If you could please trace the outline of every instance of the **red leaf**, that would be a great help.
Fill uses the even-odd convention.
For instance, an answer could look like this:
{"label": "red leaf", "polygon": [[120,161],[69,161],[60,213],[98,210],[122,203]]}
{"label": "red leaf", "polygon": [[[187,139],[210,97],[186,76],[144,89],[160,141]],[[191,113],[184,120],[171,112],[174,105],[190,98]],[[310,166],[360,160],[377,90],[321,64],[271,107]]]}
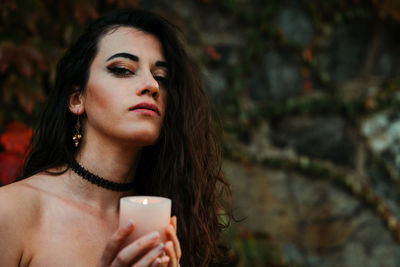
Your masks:
{"label": "red leaf", "polygon": [[29,95],[25,94],[24,92],[18,91],[16,94],[17,97],[19,102],[21,105],[30,116],[32,113],[35,102],[35,99]]}
{"label": "red leaf", "polygon": [[12,183],[18,177],[22,174],[22,170],[24,161],[23,157],[20,156],[13,153],[5,152],[4,153],[0,153],[0,182],[4,185]]}
{"label": "red leaf", "polygon": [[26,53],[22,53],[20,52],[25,52],[21,50],[23,49],[14,49],[17,51],[14,53],[14,57],[13,62],[14,64],[17,68],[20,74],[21,74],[27,78],[29,78],[32,76],[34,69],[33,62],[32,62],[26,57]]}
{"label": "red leaf", "polygon": [[0,2],[0,10],[4,9],[5,11],[6,9],[7,8],[8,8],[12,10],[18,9],[17,8],[17,3],[13,0],[5,0],[7,1]]}
{"label": "red leaf", "polygon": [[313,58],[313,53],[312,48],[308,48],[303,51],[303,55],[304,59],[308,60],[306,61],[311,61]]}
{"label": "red leaf", "polygon": [[48,70],[46,59],[36,48],[30,45],[25,45],[19,46],[9,43],[5,42],[0,44],[0,73],[4,73],[8,69],[10,65],[14,65],[18,69],[19,73],[28,78],[32,76],[34,70],[38,65],[41,70]]}
{"label": "red leaf", "polygon": [[74,7],[74,15],[78,22],[78,23],[82,25],[83,24],[89,19],[94,19],[98,17],[98,13],[96,7],[93,5],[89,3],[76,2],[75,6]]}
{"label": "red leaf", "polygon": [[382,18],[386,18],[387,14],[391,15],[394,20],[399,21],[400,21],[400,2],[395,0],[372,0],[372,2],[378,9],[379,13]]}
{"label": "red leaf", "polygon": [[210,56],[212,60],[217,61],[219,61],[221,58],[221,56],[216,50],[213,46],[208,46],[207,48],[207,52],[209,56]]}
{"label": "red leaf", "polygon": [[20,122],[16,121],[9,124],[6,128],[6,130],[0,138],[0,142],[4,147],[7,152],[14,153],[22,157],[23,157],[30,144],[31,139],[32,135],[32,129]]}
{"label": "red leaf", "polygon": [[46,59],[41,52],[34,47],[29,45],[25,45],[20,48],[21,52],[21,55],[23,52],[30,61],[32,65],[36,66],[36,65],[40,67],[42,71],[43,70],[47,70],[48,68],[47,64]]}
{"label": "red leaf", "polygon": [[311,81],[310,80],[306,80],[305,82],[304,80],[303,89],[305,92],[309,92],[312,91],[313,85]]}

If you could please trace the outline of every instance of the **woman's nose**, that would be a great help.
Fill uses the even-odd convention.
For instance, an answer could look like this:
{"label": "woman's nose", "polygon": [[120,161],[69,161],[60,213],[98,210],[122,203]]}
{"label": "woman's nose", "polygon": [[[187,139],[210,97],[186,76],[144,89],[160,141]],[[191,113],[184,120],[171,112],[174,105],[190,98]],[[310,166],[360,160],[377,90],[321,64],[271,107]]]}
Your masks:
{"label": "woman's nose", "polygon": [[159,83],[155,79],[152,74],[146,74],[142,79],[140,86],[137,89],[137,94],[138,96],[142,95],[147,94],[153,98],[157,99],[159,95],[160,91],[159,90]]}

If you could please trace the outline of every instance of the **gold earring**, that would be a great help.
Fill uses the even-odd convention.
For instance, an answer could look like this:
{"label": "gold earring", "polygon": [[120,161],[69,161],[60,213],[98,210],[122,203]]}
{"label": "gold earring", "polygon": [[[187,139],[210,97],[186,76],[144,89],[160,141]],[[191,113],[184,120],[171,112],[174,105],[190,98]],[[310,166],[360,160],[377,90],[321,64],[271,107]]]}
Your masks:
{"label": "gold earring", "polygon": [[82,138],[82,136],[80,132],[81,125],[80,124],[80,116],[77,116],[77,122],[75,126],[75,134],[74,134],[72,139],[73,139],[75,147],[78,147],[79,145],[79,143]]}

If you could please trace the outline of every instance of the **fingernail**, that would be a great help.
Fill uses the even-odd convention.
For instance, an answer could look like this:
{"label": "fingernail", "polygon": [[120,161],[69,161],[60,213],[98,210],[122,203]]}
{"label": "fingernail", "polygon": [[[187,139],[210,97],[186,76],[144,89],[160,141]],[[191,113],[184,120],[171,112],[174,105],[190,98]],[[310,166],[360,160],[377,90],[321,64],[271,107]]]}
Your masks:
{"label": "fingernail", "polygon": [[157,232],[158,231],[154,232],[150,234],[149,234],[148,238],[151,240],[154,240],[158,238],[159,237],[159,233]]}
{"label": "fingernail", "polygon": [[169,262],[170,259],[169,256],[163,256],[161,260],[164,262],[162,263],[166,263]]}
{"label": "fingernail", "polygon": [[153,267],[154,266],[160,266],[162,262],[161,259],[162,258],[157,258],[153,263],[151,266]]}
{"label": "fingernail", "polygon": [[133,224],[133,220],[131,219],[130,218],[128,222],[125,226],[126,229],[130,229],[131,228]]}

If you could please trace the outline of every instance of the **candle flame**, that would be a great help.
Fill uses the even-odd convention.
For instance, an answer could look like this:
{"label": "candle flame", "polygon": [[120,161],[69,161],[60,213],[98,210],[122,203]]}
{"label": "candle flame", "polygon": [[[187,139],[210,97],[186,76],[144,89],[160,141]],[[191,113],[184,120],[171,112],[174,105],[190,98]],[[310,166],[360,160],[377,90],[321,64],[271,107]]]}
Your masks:
{"label": "candle flame", "polygon": [[142,203],[143,205],[147,205],[148,204],[148,200],[149,199],[145,198]]}

